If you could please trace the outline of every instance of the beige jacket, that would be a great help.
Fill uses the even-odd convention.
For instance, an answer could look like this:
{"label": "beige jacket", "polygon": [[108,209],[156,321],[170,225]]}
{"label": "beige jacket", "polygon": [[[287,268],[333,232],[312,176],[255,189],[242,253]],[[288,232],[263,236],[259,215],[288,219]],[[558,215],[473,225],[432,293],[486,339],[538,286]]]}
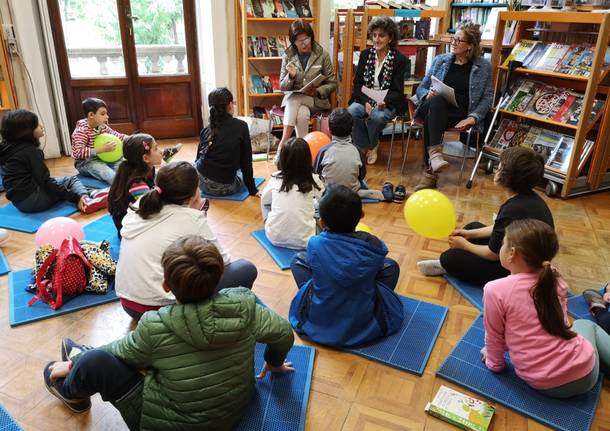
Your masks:
{"label": "beige jacket", "polygon": [[[314,41],[310,57],[304,71],[299,60],[296,47],[292,44],[285,52],[282,61],[280,76],[281,90],[286,91],[291,91],[298,90],[313,79],[321,72],[327,79],[317,88],[320,96],[314,99],[315,107],[320,110],[327,110],[331,108],[330,101],[330,96],[332,92],[336,91],[337,85],[333,66],[329,54],[316,42]],[[293,80],[290,78],[285,66],[292,61],[296,66],[297,72]]]}

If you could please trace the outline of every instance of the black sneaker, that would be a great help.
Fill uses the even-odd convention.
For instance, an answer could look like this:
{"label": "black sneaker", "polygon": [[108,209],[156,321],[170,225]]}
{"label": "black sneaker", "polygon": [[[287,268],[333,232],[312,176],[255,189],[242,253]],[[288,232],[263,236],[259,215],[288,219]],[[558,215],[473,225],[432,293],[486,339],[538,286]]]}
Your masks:
{"label": "black sneaker", "polygon": [[73,359],[77,355],[87,350],[92,350],[93,347],[80,344],[75,342],[69,338],[63,338],[61,345],[61,355],[62,361],[69,361]]}
{"label": "black sneaker", "polygon": [[382,192],[385,202],[392,202],[394,199],[394,187],[392,183],[387,181],[383,183]]}
{"label": "black sneaker", "polygon": [[404,186],[402,185],[398,185],[395,190],[394,193],[393,201],[396,203],[402,203],[405,201],[406,195],[406,190]]}
{"label": "black sneaker", "polygon": [[175,146],[164,149],[162,153],[162,157],[163,161],[167,163],[171,161],[174,156],[178,153],[183,146],[182,142],[175,145]]}
{"label": "black sneaker", "polygon": [[50,362],[45,368],[43,374],[45,385],[51,394],[52,394],[60,400],[71,410],[76,413],[81,413],[85,412],[91,408],[91,402],[90,398],[82,399],[69,399],[63,395],[62,390],[64,379],[60,379],[52,380],[50,376],[52,367],[55,362]]}

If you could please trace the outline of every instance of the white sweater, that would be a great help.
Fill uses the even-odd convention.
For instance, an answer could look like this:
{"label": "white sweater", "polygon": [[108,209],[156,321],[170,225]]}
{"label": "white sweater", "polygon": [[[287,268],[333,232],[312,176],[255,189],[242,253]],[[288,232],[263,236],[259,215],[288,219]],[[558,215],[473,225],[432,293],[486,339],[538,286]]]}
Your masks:
{"label": "white sweater", "polygon": [[289,192],[279,192],[282,183],[281,172],[276,172],[270,178],[262,193],[261,200],[261,205],[266,206],[270,205],[271,209],[265,223],[265,233],[270,242],[276,246],[297,249],[305,249],[309,240],[316,232],[316,223],[314,217],[314,199],[319,199],[324,191],[324,186],[317,174],[313,175],[315,181],[320,189],[313,188],[309,193],[301,193],[295,184]]}
{"label": "white sweater", "polygon": [[178,238],[188,235],[199,235],[213,243],[217,247],[223,258],[225,265],[230,264],[230,256],[223,251],[215,236],[207,224],[205,213],[191,208],[177,205],[165,205],[159,213],[146,220],[142,218],[130,209],[124,218],[121,233],[122,237],[119,260],[117,265],[115,281],[116,294],[120,297],[143,305],[160,306],[176,303],[175,298],[173,294],[164,291],[162,287],[163,275],[163,269],[161,265],[161,257],[166,248]]}

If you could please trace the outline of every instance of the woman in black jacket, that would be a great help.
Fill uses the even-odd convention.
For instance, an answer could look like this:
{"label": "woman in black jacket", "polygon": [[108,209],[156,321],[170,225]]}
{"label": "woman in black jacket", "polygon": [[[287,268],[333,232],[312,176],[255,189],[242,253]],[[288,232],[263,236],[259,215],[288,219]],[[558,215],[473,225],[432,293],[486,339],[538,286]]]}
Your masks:
{"label": "woman in black jacket", "polygon": [[[368,34],[373,43],[373,47],[366,49],[361,52],[354,79],[352,95],[348,109],[354,120],[352,137],[355,145],[362,150],[368,150],[367,163],[372,164],[376,161],[379,135],[387,123],[397,115],[402,115],[406,110],[407,106],[404,94],[404,76],[407,62],[406,58],[396,50],[399,34],[397,24],[389,17],[375,17],[368,26]],[[363,93],[363,87],[375,90],[388,90],[382,103],[377,103]]]}
{"label": "woman in black jacket", "polygon": [[2,168],[3,183],[6,189],[6,195],[16,208],[23,212],[30,213],[45,211],[60,201],[69,201],[77,205],[80,211],[84,213],[92,213],[107,206],[107,190],[94,191],[90,194],[76,176],[57,177],[51,177],[48,169],[45,164],[43,151],[39,147],[39,139],[44,136],[44,129],[35,113],[24,109],[17,109],[6,114],[2,120],[0,133],[3,139],[0,149],[0,164]]}

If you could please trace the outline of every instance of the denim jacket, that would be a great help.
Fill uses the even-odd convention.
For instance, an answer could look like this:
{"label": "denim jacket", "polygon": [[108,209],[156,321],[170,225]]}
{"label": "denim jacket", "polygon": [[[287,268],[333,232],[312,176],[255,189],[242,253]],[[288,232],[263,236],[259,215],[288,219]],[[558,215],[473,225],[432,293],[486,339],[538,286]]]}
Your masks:
{"label": "denim jacket", "polygon": [[[491,107],[493,99],[493,92],[491,86],[491,65],[486,59],[480,58],[473,63],[470,75],[469,94],[469,103],[468,116],[473,117],[476,121],[476,127],[482,133],[484,126],[484,120]],[[422,82],[418,87],[416,92],[418,109],[423,101],[431,86],[431,78],[433,75],[440,80],[443,81],[450,67],[454,60],[454,55],[450,53],[446,54],[442,54],[436,57]]]}

